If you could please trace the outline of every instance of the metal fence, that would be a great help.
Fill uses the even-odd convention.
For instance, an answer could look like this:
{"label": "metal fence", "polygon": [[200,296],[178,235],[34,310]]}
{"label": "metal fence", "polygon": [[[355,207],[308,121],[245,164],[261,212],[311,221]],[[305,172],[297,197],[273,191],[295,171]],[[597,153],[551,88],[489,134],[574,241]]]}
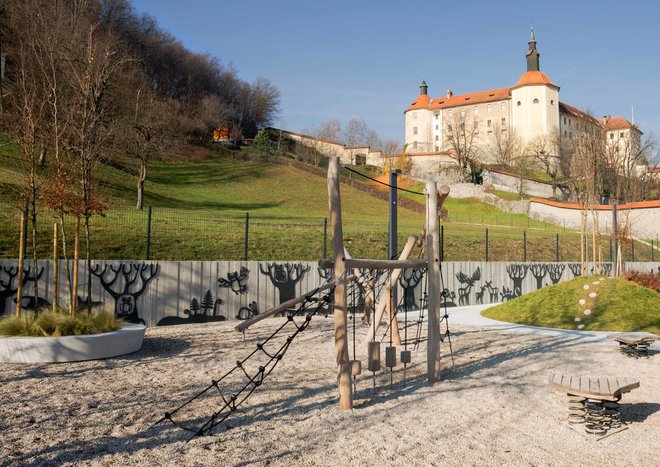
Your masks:
{"label": "metal fence", "polygon": [[[248,213],[228,213],[215,210],[193,210],[156,207],[137,210],[131,207],[113,208],[105,217],[95,217],[90,220],[92,258],[102,259],[202,260],[206,261],[217,260],[317,260],[328,255],[331,245],[327,219],[321,217],[277,218]],[[523,226],[466,224],[454,221],[442,224],[442,259],[449,261],[576,261],[580,259],[580,235],[571,230],[528,228]],[[382,222],[366,222],[349,218],[343,221],[345,243],[355,257],[387,257],[388,230],[387,219]],[[0,258],[17,258],[20,216],[18,210],[6,204],[0,204]],[[53,223],[54,219],[52,212],[44,211],[38,216],[37,255],[43,259],[51,256]],[[623,261],[652,261],[660,256],[660,252],[655,251],[656,242],[629,242],[622,245]],[[420,234],[422,218],[418,224],[399,223],[399,244],[403,245],[408,234]],[[613,255],[610,238],[601,238],[597,249],[604,261],[609,261]],[[68,218],[65,223],[69,256],[73,250],[73,218]],[[28,238],[26,253],[32,255],[32,239]],[[588,240],[585,247],[591,257],[592,243]]]}

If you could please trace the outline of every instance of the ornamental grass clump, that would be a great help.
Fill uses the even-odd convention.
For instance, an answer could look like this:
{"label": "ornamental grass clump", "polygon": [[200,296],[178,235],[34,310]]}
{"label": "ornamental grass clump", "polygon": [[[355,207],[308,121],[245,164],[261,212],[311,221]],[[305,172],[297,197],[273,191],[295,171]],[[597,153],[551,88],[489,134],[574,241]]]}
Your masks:
{"label": "ornamental grass clump", "polygon": [[121,322],[110,313],[100,310],[93,311],[89,313],[80,313],[74,316],[65,310],[59,310],[55,312],[48,310],[37,313],[31,312],[23,313],[19,316],[8,317],[0,320],[0,336],[13,337],[53,337],[89,335],[115,331],[121,328]]}

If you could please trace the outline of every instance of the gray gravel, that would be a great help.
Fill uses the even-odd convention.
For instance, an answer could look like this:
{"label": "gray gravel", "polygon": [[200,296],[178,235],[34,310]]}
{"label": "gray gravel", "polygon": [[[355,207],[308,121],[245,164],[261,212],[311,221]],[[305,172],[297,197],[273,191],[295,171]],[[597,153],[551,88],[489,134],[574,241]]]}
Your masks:
{"label": "gray gravel", "polygon": [[[618,465],[627,464],[660,465],[657,444],[660,439],[660,353],[655,350],[650,358],[634,360],[621,355],[611,343],[583,341],[569,336],[544,336],[453,326],[454,369],[445,346],[443,381],[431,387],[424,382],[426,348],[422,342],[404,376],[402,367],[377,375],[375,391],[371,375],[364,373],[357,380],[356,408],[350,412],[338,411],[334,358],[332,318],[316,317],[306,331],[299,336],[272,375],[214,435],[187,441],[189,434],[165,423],[152,427],[154,421],[226,371],[282,323],[282,319],[267,320],[249,330],[245,340],[233,330],[233,323],[149,328],[142,351],[120,358],[79,363],[30,365],[0,364],[0,465],[168,465],[247,464],[268,465],[484,465]],[[639,378],[642,387],[624,396],[620,410],[628,428],[601,440],[567,421],[566,396],[550,389],[545,380],[553,370],[585,376],[626,376]],[[198,424],[218,406],[218,396],[204,399],[177,415],[189,425]],[[229,393],[241,383],[235,377],[223,386]],[[359,325],[357,343],[361,342],[366,329]],[[365,368],[364,352],[357,350]]]}

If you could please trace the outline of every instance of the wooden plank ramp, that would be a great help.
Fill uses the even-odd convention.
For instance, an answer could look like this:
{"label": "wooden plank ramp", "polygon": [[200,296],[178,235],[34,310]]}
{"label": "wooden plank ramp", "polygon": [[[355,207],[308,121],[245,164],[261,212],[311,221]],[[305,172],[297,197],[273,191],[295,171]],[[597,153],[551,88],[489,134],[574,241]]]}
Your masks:
{"label": "wooden plank ramp", "polygon": [[627,393],[640,386],[639,380],[625,377],[578,377],[567,375],[560,373],[553,373],[549,376],[548,381],[553,388],[563,391],[570,395],[594,399],[612,401],[618,401],[623,393]]}

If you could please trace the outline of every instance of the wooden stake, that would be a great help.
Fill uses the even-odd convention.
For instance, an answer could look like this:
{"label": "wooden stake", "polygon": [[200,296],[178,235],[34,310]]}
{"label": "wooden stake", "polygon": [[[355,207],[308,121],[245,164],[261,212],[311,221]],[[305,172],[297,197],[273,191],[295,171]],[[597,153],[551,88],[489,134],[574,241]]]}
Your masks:
{"label": "wooden stake", "polygon": [[436,182],[430,181],[426,183],[427,199],[426,224],[427,238],[428,269],[428,323],[427,362],[427,376],[429,383],[433,384],[440,380],[440,333],[440,295],[441,291],[440,260],[439,254],[440,250],[438,219],[438,195]]}
{"label": "wooden stake", "polygon": [[71,301],[70,305],[71,315],[75,316],[77,312],[78,292],[79,259],[79,251],[80,229],[80,217],[77,215],[76,220],[74,240],[74,253],[73,276],[73,283],[72,290]]}
{"label": "wooden stake", "polygon": [[54,313],[57,311],[58,305],[58,296],[59,298],[58,283],[59,267],[58,260],[58,226],[57,222],[54,222],[53,235],[53,300],[52,309]]}
{"label": "wooden stake", "polygon": [[[21,210],[20,240],[19,249],[17,288],[16,307],[15,312],[17,317],[21,315],[21,308],[23,292],[23,285],[24,279],[23,275],[24,259],[24,253],[25,255],[24,247],[26,231],[25,212]],[[36,270],[33,274],[37,274]]]}
{"label": "wooden stake", "polygon": [[351,376],[351,369],[348,352],[347,303],[346,285],[344,281],[345,269],[345,262],[341,209],[340,186],[340,166],[338,157],[331,157],[328,172],[328,192],[332,239],[334,269],[333,276],[338,282],[335,287],[334,296],[335,346],[338,371],[338,385],[341,410],[349,410],[353,408],[353,400]]}

